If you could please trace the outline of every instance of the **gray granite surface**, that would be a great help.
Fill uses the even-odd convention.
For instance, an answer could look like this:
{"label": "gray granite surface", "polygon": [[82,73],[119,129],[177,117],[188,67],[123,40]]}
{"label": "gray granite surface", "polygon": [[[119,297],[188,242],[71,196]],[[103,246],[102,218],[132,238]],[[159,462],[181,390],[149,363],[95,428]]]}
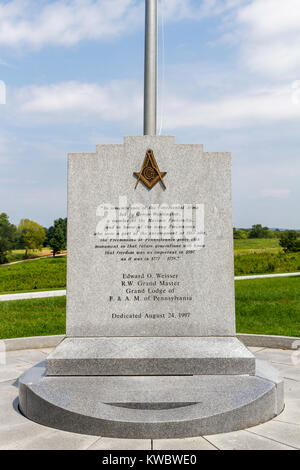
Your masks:
{"label": "gray granite surface", "polygon": [[270,380],[266,378],[269,374],[264,366],[264,377],[243,375],[237,376],[222,376],[158,377],[49,377],[45,376],[45,363],[40,363],[22,376],[19,381],[19,396],[21,411],[31,420],[45,425],[67,431],[110,437],[127,438],[176,438],[228,432],[253,426],[271,419],[278,415],[283,409],[283,391],[279,381],[273,382],[274,372],[269,370]]}
{"label": "gray granite surface", "polygon": [[225,337],[181,338],[161,337],[147,338],[120,337],[116,338],[66,338],[48,357],[46,361],[47,375],[80,375],[84,376],[93,375],[178,375],[201,374],[209,375],[240,374],[255,374],[255,359],[252,353],[235,337]]}
{"label": "gray granite surface", "polygon": [[[67,336],[233,336],[235,332],[231,191],[231,159],[229,153],[204,153],[202,145],[176,145],[173,137],[126,137],[123,145],[98,145],[96,153],[69,154],[68,201],[68,281],[67,304]],[[143,204],[145,208],[152,205],[197,204],[204,205],[205,247],[193,253],[171,259],[164,255],[154,261],[151,254],[148,261],[129,259],[122,261],[116,254],[122,243],[113,255],[106,255],[104,250],[95,248],[99,240],[95,234],[97,225],[101,219],[97,214],[97,207],[102,204],[112,204],[114,208],[119,206],[119,197],[126,197],[128,205]],[[125,275],[153,276],[152,280],[157,280],[157,275],[178,276],[175,293],[166,295],[192,298],[186,301],[146,301],[142,294],[139,301],[135,301],[133,295],[125,296],[125,288],[121,286]],[[148,148],[153,150],[159,169],[168,173],[165,178],[166,191],[159,182],[150,192],[141,182],[135,190],[136,181],[132,173],[140,171]],[[124,251],[128,251],[129,242],[124,242]],[[166,252],[166,243],[162,241],[162,251]]]}

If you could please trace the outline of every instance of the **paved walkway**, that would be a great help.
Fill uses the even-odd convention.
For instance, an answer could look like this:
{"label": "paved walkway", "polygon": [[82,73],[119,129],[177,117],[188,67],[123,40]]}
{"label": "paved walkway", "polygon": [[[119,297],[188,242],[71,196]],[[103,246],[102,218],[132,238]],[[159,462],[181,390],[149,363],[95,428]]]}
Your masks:
{"label": "paved walkway", "polygon": [[[25,259],[8,263],[2,264],[1,264],[0,268],[4,266],[11,266],[17,264],[33,261],[38,261],[36,260],[44,259],[53,258],[53,255],[51,254],[43,256],[39,256],[35,258]],[[62,253],[64,254],[58,254],[54,257],[58,258],[56,257],[66,256],[66,253]]]}
{"label": "paved walkway", "polygon": [[[54,290],[52,291],[44,291],[24,293],[8,294],[0,295],[0,302],[3,301],[19,300],[28,299],[42,298],[62,296],[66,296],[66,290]],[[300,276],[300,271],[295,273],[287,273],[279,274],[263,275],[243,276],[239,276],[235,277],[235,280],[248,280],[255,279],[276,278],[281,277]]]}
{"label": "paved walkway", "polygon": [[82,450],[86,449],[109,450],[153,449],[172,450],[227,450],[231,449],[252,450],[289,450],[300,449],[300,356],[297,357],[297,351],[261,348],[250,348],[259,359],[267,360],[280,371],[285,380],[285,387],[286,407],[282,414],[269,422],[246,430],[230,433],[186,439],[156,440],[130,440],[105,438],[76,434],[57,430],[45,427],[28,420],[18,412],[18,398],[17,378],[26,370],[36,363],[44,359],[51,349],[26,350],[6,352],[6,360],[0,352],[0,450],[20,449],[33,450],[41,449],[46,450]]}
{"label": "paved walkway", "polygon": [[26,299],[45,298],[52,297],[65,296],[66,294],[66,290],[53,290],[51,291],[44,291],[34,292],[24,293],[10,294],[0,295],[0,302],[3,301],[22,300]]}
{"label": "paved walkway", "polygon": [[295,272],[293,273],[284,273],[264,275],[260,275],[242,276],[237,276],[236,275],[235,280],[246,280],[257,279],[274,278],[289,277],[296,276],[300,276],[300,272]]}

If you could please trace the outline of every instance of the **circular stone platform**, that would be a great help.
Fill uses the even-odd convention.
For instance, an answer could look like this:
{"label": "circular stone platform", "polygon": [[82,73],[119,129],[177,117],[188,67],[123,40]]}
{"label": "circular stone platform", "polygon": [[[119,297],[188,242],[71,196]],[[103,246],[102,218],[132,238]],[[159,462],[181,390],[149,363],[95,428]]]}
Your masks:
{"label": "circular stone platform", "polygon": [[32,421],[54,428],[77,433],[108,437],[143,439],[179,438],[224,433],[247,428],[272,419],[283,411],[283,383],[276,370],[263,361],[257,360],[256,376],[188,376],[116,377],[45,377],[45,363],[40,363],[23,374],[19,380],[19,406],[22,413]]}

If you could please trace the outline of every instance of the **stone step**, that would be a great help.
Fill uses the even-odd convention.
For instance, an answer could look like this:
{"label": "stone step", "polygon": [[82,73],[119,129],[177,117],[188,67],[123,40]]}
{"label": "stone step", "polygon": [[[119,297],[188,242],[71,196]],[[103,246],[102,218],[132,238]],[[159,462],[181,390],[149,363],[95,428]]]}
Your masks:
{"label": "stone step", "polygon": [[24,374],[19,381],[20,410],[30,419],[41,424],[68,431],[109,437],[136,438],[179,438],[228,432],[249,427],[268,420],[279,414],[283,408],[283,385],[275,370],[264,363],[260,373],[261,363],[256,376],[195,376],[163,377],[159,376],[131,377],[45,377],[45,364],[41,363]]}
{"label": "stone step", "polygon": [[108,337],[106,338],[66,338],[48,357],[46,361],[46,371],[48,376],[97,376],[114,375],[118,376],[139,375],[227,375],[255,374],[255,359],[252,353],[235,337]]}

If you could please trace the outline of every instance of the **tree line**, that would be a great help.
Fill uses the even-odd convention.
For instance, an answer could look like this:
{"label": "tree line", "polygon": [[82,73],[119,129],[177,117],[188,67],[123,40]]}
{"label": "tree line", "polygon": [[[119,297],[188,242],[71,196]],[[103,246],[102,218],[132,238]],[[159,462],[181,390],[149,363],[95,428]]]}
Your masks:
{"label": "tree line", "polygon": [[278,229],[272,230],[267,227],[263,227],[261,224],[253,225],[251,229],[233,229],[233,239],[266,239],[275,238],[279,239],[279,243],[285,252],[296,252],[300,251],[300,232],[295,230],[289,230],[281,231]]}
{"label": "tree line", "polygon": [[67,219],[60,218],[54,221],[53,226],[47,228],[43,227],[36,222],[29,219],[22,219],[18,226],[11,223],[7,214],[2,212],[0,215],[0,264],[8,263],[8,254],[13,250],[25,250],[24,258],[28,258],[31,251],[40,250],[44,247],[50,247],[54,256],[67,248]]}
{"label": "tree line", "polygon": [[272,230],[267,227],[264,227],[260,224],[256,224],[251,227],[253,228],[243,229],[238,229],[234,228],[233,233],[234,239],[250,239],[265,238],[263,239],[270,238],[280,238],[280,237],[282,233],[279,229]]}

